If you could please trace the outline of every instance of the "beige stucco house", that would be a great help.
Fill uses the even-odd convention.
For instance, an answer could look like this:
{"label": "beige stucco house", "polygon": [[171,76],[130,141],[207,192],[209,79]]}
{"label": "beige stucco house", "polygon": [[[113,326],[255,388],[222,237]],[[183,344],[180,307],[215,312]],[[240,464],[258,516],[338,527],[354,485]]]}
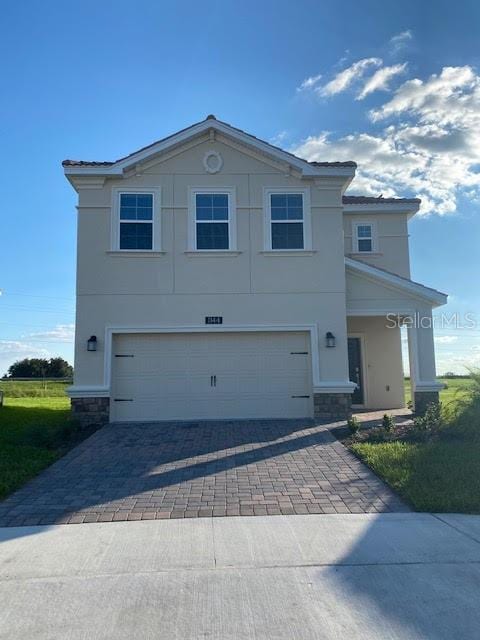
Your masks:
{"label": "beige stucco house", "polygon": [[431,310],[446,302],[446,295],[410,280],[408,237],[408,219],[418,211],[419,200],[356,197],[343,195],[355,175],[355,162],[307,162],[210,116],[203,121],[114,162],[63,161],[64,173],[78,194],[78,244],[75,379],[70,391],[74,413],[83,420],[135,421],[314,417],[321,420],[347,416],[352,405],[367,408],[395,408],[404,406],[400,324],[408,320],[410,367],[417,409],[438,397]]}

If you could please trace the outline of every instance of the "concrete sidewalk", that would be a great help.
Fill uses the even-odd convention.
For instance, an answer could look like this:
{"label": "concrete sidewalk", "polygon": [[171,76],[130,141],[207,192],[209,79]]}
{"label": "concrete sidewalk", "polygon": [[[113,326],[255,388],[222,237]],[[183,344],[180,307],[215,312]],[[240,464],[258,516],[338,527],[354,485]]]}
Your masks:
{"label": "concrete sidewalk", "polygon": [[212,638],[221,640],[242,638],[309,639],[472,639],[478,637],[480,626],[480,517],[401,513],[393,514],[328,515],[208,518],[64,526],[12,527],[0,529],[0,638],[7,639],[168,639]]}

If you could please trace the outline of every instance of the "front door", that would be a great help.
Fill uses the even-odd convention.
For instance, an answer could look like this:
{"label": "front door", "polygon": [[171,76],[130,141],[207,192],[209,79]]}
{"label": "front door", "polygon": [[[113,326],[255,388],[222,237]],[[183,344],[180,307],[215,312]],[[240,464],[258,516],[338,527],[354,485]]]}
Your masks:
{"label": "front door", "polygon": [[349,376],[350,380],[358,385],[352,395],[352,404],[356,405],[360,405],[364,404],[364,394],[363,383],[362,366],[361,339],[358,337],[348,337]]}

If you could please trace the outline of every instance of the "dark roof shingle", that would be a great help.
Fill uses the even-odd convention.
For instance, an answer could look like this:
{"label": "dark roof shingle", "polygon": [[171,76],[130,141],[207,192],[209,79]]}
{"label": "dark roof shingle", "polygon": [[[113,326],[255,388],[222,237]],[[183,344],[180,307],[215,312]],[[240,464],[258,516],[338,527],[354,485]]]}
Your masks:
{"label": "dark roof shingle", "polygon": [[357,168],[357,163],[353,161],[325,161],[321,162],[317,161],[311,161],[308,163],[314,166],[329,167],[350,167]]}
{"label": "dark roof shingle", "polygon": [[115,162],[105,161],[80,161],[68,159],[62,161],[62,166],[112,166]]}
{"label": "dark roof shingle", "polygon": [[399,198],[389,197],[385,198],[382,196],[375,197],[371,196],[364,196],[344,195],[342,199],[343,204],[384,204],[397,203],[416,204],[420,204],[421,200],[418,198]]}

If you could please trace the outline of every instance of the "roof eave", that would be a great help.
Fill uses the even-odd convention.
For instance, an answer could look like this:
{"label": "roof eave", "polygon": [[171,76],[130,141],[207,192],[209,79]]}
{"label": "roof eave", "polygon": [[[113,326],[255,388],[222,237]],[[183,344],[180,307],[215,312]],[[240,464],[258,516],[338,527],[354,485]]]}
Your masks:
{"label": "roof eave", "polygon": [[115,165],[110,166],[112,167],[98,166],[80,166],[68,165],[63,167],[64,173],[67,177],[70,176],[82,176],[95,175],[100,176],[121,175],[123,174],[123,170]]}
{"label": "roof eave", "polygon": [[[110,167],[84,166],[80,166],[68,165],[63,167],[65,175],[102,175],[106,176],[113,175],[122,175],[126,169],[142,161],[138,159],[124,166],[116,163]],[[339,168],[333,167],[307,168],[302,169],[302,174],[306,177],[339,177],[352,180],[355,175],[355,169],[349,167]]]}
{"label": "roof eave", "polygon": [[380,203],[374,203],[344,204],[343,209],[345,213],[359,214],[370,213],[392,213],[407,214],[409,218],[415,215],[419,211],[420,203],[410,203],[406,202],[390,203]]}
{"label": "roof eave", "polygon": [[123,174],[125,170],[132,166],[142,162],[155,155],[167,150],[207,131],[213,129],[227,136],[233,137],[246,146],[254,147],[263,153],[295,168],[305,177],[338,177],[343,178],[347,181],[351,181],[355,174],[355,166],[337,167],[319,167],[312,165],[308,162],[270,144],[243,132],[227,124],[217,120],[207,119],[142,150],[116,162],[109,166],[86,166],[64,165],[64,174],[69,176],[95,175],[100,176],[118,176]]}

